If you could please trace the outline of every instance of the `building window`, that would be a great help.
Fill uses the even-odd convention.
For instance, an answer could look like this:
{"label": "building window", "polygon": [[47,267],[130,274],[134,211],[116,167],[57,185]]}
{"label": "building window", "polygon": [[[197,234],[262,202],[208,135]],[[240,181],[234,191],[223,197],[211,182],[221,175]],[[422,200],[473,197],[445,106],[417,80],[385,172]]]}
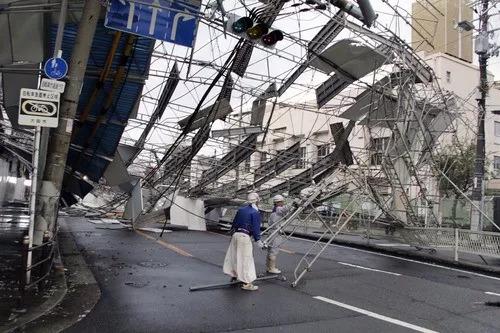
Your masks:
{"label": "building window", "polygon": [[375,138],[371,140],[371,154],[370,161],[371,165],[381,165],[382,163],[383,157],[388,144],[390,139],[389,137],[383,137],[379,138]]}
{"label": "building window", "polygon": [[495,121],[495,143],[500,143],[500,121]]}
{"label": "building window", "polygon": [[246,158],[244,162],[244,172],[249,173],[251,169],[251,156],[250,156]]}
{"label": "building window", "polygon": [[306,164],[306,147],[300,147],[298,153],[298,158],[296,163],[295,166],[296,169],[304,169]]}
{"label": "building window", "polygon": [[494,156],[494,161],[493,166],[494,170],[495,178],[500,178],[500,156]]}
{"label": "building window", "polygon": [[267,153],[265,152],[261,152],[260,159],[260,164],[263,165],[267,162]]}
{"label": "building window", "polygon": [[327,156],[330,152],[330,145],[328,144],[323,144],[325,145],[321,145],[317,146],[317,152],[318,160]]}
{"label": "building window", "polygon": [[446,71],[446,82],[449,83],[451,82],[451,73],[450,71]]}

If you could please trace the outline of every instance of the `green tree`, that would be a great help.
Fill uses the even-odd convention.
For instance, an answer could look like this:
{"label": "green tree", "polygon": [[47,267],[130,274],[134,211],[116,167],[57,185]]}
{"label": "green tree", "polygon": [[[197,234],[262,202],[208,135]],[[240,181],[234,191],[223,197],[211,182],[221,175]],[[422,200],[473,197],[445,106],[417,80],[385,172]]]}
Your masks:
{"label": "green tree", "polygon": [[452,216],[453,223],[455,223],[457,211],[458,200],[461,196],[461,192],[466,193],[472,188],[473,184],[475,157],[475,144],[471,143],[463,145],[457,142],[457,143],[444,147],[439,153],[435,155],[436,168],[442,171],[457,187],[453,186],[439,171],[437,175],[439,180],[439,190],[442,196],[453,199]]}

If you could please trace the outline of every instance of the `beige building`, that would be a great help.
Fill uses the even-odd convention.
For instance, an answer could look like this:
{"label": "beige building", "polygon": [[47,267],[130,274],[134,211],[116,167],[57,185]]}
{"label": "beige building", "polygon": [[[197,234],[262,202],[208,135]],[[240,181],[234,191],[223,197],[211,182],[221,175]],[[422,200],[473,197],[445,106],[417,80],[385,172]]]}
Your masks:
{"label": "beige building", "polygon": [[[479,67],[446,54],[437,53],[425,56],[426,62],[433,68],[443,90],[452,91],[458,98],[458,114],[459,116],[454,125],[457,137],[463,142],[475,142],[475,138],[477,126],[477,104],[479,76]],[[494,76],[491,74],[487,77],[490,84],[490,90],[486,101],[487,111],[485,118],[486,156],[488,160],[489,170],[489,179],[486,184],[486,190],[487,194],[498,194],[500,191],[500,115],[495,114],[495,110],[500,110],[500,87],[494,82]],[[449,139],[450,135],[444,136]]]}
{"label": "beige building", "polygon": [[414,1],[412,5],[412,47],[417,51],[424,51],[428,53],[444,53],[471,63],[473,58],[473,54],[472,31],[461,31],[457,28],[457,24],[461,21],[473,21],[473,10],[468,6],[469,0],[427,0],[425,1]]}

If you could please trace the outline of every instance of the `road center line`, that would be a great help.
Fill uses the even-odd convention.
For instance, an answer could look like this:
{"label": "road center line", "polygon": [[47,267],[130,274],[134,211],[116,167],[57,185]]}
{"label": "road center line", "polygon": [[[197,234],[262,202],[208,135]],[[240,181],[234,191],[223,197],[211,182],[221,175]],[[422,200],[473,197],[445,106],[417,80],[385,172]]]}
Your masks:
{"label": "road center line", "polygon": [[280,247],[280,251],[288,254],[295,254],[295,252],[287,249],[285,248]]}
{"label": "road center line", "polygon": [[500,296],[500,294],[499,293],[489,292],[485,292],[485,294],[496,296]]}
{"label": "road center line", "polygon": [[146,234],[145,233],[138,230],[135,230],[135,232],[148,239],[152,240],[161,245],[183,256],[188,257],[193,257],[193,255],[186,251],[172,244],[170,244],[164,241],[151,236]]}
{"label": "road center line", "polygon": [[[457,272],[464,273],[489,279],[500,281],[500,278],[483,274],[450,267],[445,266],[416,260],[407,258],[400,257],[372,251],[360,249],[352,247],[335,244],[333,244],[330,246],[343,248],[351,250],[370,254],[380,256],[386,257],[419,264],[429,266]],[[299,240],[310,242],[314,243],[315,241],[310,240],[291,236],[293,238]]]}
{"label": "road center line", "polygon": [[437,333],[437,331],[430,330],[422,327],[382,315],[366,310],[359,308],[330,299],[325,297],[319,296],[314,296],[315,299],[328,303],[350,310],[356,312],[363,314],[367,316],[388,322],[393,324],[411,329],[419,332],[428,333]]}
{"label": "road center line", "polygon": [[342,262],[337,262],[342,265],[343,265],[357,268],[371,271],[383,273],[397,276],[401,276],[402,274],[391,272],[366,267],[353,264]]}

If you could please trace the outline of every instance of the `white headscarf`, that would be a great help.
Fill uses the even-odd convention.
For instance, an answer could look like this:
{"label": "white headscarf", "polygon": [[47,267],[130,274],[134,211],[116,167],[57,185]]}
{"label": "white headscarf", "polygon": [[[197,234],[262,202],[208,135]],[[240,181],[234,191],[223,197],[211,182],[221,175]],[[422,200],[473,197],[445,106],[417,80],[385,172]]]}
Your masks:
{"label": "white headscarf", "polygon": [[251,204],[254,209],[258,210],[257,204],[260,200],[260,198],[258,194],[254,192],[250,193],[249,193],[247,197],[247,201]]}

